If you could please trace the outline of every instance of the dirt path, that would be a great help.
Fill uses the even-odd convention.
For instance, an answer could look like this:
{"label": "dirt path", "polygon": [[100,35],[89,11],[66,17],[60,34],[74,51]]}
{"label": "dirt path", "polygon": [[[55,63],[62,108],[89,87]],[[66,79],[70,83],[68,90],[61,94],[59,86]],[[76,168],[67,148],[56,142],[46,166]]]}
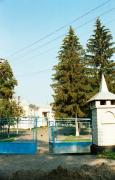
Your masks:
{"label": "dirt path", "polygon": [[37,132],[38,144],[38,153],[43,154],[48,154],[49,153],[49,149],[48,136],[48,128],[46,127],[42,127],[44,128],[39,128]]}
{"label": "dirt path", "polygon": [[[65,169],[66,168],[70,171],[76,171],[80,172],[80,170],[78,169],[85,168],[84,171],[87,172],[92,169],[96,168],[100,172],[102,169],[103,166],[103,170],[107,171],[106,168],[106,167],[109,169],[108,172],[111,171],[114,173],[115,171],[115,161],[102,159],[98,159],[94,156],[90,155],[52,155],[38,154],[40,155],[18,155],[0,156],[0,180],[5,178],[7,177],[11,177],[16,175],[16,173],[21,176],[23,174],[24,174],[24,178],[25,180],[28,179],[27,177],[32,180],[32,173],[34,177],[35,173],[37,177],[42,174],[43,175],[46,173],[48,173],[57,168],[60,166]],[[100,171],[99,170],[98,166],[102,166]],[[31,176],[29,178],[29,174],[30,172]],[[26,173],[26,178],[25,176]]]}

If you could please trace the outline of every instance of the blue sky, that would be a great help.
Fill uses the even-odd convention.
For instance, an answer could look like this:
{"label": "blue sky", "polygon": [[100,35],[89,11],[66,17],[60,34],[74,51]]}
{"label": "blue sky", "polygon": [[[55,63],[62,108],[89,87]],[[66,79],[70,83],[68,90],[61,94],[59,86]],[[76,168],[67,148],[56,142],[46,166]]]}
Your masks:
{"label": "blue sky", "polygon": [[[51,67],[57,63],[56,57],[60,47],[62,41],[64,36],[67,32],[70,24],[72,25],[80,39],[80,41],[84,48],[85,48],[87,41],[93,31],[96,17],[100,16],[103,24],[108,28],[109,28],[113,36],[115,42],[115,8],[115,0],[110,0],[107,4],[75,22],[71,23],[73,20],[99,5],[103,3],[108,0],[42,0],[0,0],[0,52],[0,57],[8,59],[18,82],[18,87],[16,87],[16,95],[20,95],[22,99],[24,99],[29,103],[40,105],[44,105],[49,104],[52,100],[52,90],[50,86],[51,82],[52,72]],[[53,32],[58,28],[66,24],[68,25],[61,30],[49,37],[32,46],[24,51],[20,51],[20,53],[14,53],[40,39],[46,35]],[[87,21],[91,21],[88,24]],[[40,72],[38,73],[32,73],[34,72]],[[82,24],[86,23],[86,25]],[[60,38],[56,38],[60,36]]]}

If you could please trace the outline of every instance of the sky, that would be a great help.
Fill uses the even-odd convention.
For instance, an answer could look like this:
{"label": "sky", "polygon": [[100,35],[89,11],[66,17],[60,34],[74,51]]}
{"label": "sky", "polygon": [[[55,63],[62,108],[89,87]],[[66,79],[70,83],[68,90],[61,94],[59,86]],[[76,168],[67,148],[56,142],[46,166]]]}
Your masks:
{"label": "sky", "polygon": [[[64,37],[67,33],[70,25],[73,27],[83,46],[85,48],[89,38],[93,33],[96,17],[100,17],[102,22],[111,32],[113,36],[113,40],[115,41],[115,0],[61,0],[0,0],[0,58],[4,58],[8,60],[10,64],[14,74],[18,82],[18,85],[15,90],[16,93],[15,96],[19,96],[30,104],[30,103],[35,104],[39,106],[44,106],[50,104],[53,100],[52,96],[53,92],[51,86],[52,82],[53,66],[58,63],[57,56]],[[101,7],[96,9],[94,8],[106,2],[108,2]],[[90,13],[86,13],[90,11]],[[90,10],[95,9],[92,11]]]}

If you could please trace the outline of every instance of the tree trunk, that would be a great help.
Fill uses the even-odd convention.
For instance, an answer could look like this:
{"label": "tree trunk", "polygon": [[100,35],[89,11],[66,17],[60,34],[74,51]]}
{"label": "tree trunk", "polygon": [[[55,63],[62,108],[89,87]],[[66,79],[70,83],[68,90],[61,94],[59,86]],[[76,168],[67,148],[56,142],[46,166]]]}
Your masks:
{"label": "tree trunk", "polygon": [[79,130],[78,125],[77,116],[75,120],[76,132],[76,136],[79,136]]}
{"label": "tree trunk", "polygon": [[8,124],[8,139],[10,136],[10,124]]}
{"label": "tree trunk", "polygon": [[17,119],[17,126],[16,133],[18,136],[19,132],[18,125],[19,121],[18,117]]}

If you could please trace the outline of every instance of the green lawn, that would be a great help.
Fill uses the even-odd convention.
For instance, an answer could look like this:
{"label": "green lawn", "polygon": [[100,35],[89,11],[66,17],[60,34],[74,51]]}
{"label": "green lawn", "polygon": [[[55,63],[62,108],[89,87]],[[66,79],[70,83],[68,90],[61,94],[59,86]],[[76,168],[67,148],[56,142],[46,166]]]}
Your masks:
{"label": "green lawn", "polygon": [[63,140],[63,142],[91,142],[93,140],[89,139],[78,139],[74,140]]}
{"label": "green lawn", "polygon": [[74,136],[70,135],[72,136],[67,136],[61,141],[66,142],[91,142],[93,140],[91,138],[86,136],[87,137],[83,136]]}
{"label": "green lawn", "polygon": [[97,155],[98,158],[105,158],[115,160],[115,152],[110,151],[108,152],[104,152]]}
{"label": "green lawn", "polygon": [[14,137],[10,137],[8,138],[0,139],[0,142],[11,142],[15,141],[15,138]]}

